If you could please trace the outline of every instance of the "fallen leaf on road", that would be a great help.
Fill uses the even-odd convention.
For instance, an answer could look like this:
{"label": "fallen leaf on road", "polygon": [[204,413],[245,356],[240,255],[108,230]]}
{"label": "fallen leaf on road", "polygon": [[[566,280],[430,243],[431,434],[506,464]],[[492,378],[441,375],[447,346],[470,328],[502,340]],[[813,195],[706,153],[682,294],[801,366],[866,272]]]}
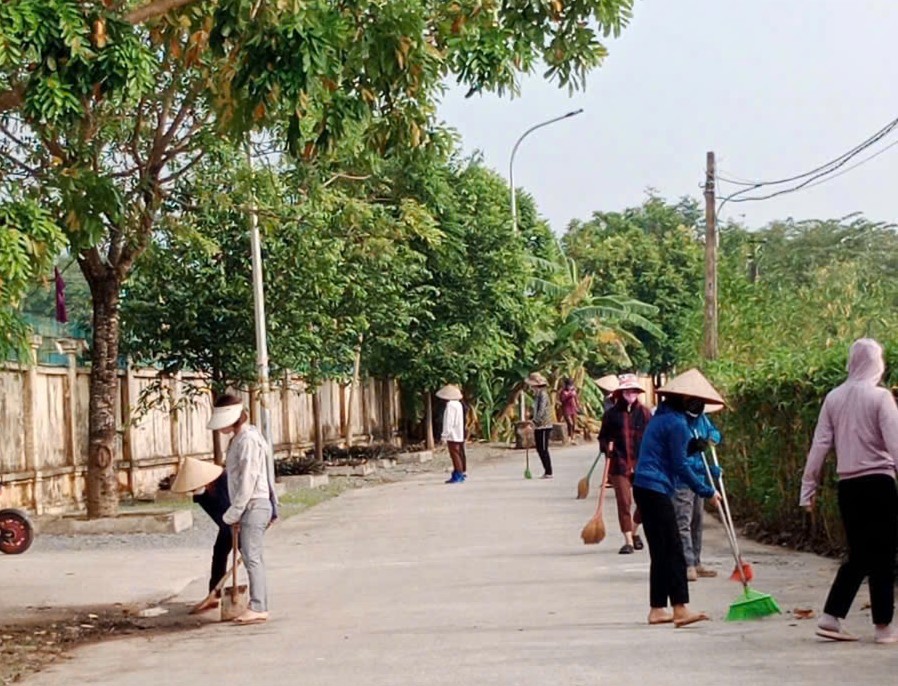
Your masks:
{"label": "fallen leaf on road", "polygon": [[793,616],[797,619],[811,619],[815,617],[815,613],[813,609],[809,608],[795,608],[792,612]]}

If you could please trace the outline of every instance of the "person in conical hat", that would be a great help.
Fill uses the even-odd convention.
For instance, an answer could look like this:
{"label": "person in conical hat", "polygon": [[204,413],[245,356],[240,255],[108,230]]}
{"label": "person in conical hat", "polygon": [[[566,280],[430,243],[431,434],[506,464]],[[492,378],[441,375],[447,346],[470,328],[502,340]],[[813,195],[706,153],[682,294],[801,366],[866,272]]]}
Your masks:
{"label": "person in conical hat", "polygon": [[638,508],[634,513],[632,484],[642,439],[652,414],[639,400],[644,391],[634,373],[620,374],[613,396],[615,404],[604,414],[599,434],[600,448],[610,462],[609,479],[615,493],[619,524],[624,540],[618,554],[632,554],[637,550],[642,550],[644,545],[638,533],[641,520]]}
{"label": "person in conical hat", "polygon": [[461,402],[463,394],[459,387],[452,384],[444,385],[435,395],[446,402],[443,415],[441,439],[446,443],[453,466],[453,472],[446,484],[454,484],[463,483],[466,478],[465,432],[464,409]]}
{"label": "person in conical hat", "polygon": [[[677,478],[674,503],[680,535],[687,567],[687,580],[691,582],[703,578],[714,578],[718,572],[703,564],[701,558],[703,534],[704,499],[696,493],[681,479]],[[686,416],[692,435],[700,440],[693,444],[694,451],[688,455],[689,467],[700,481],[713,486],[706,473],[704,451],[711,444],[719,444],[722,439],[720,432],[707,414],[723,409],[723,405],[713,405],[705,404],[703,412],[691,402],[686,408]],[[709,468],[714,477],[720,474],[716,465],[710,464]]]}
{"label": "person in conical hat", "polygon": [[[687,407],[692,412],[703,412],[705,403],[725,404],[723,399],[698,370],[689,370],[656,391],[662,400],[643,436],[633,484],[634,497],[640,512],[650,554],[650,608],[648,619],[649,624],[672,623],[678,627],[709,619],[707,614],[690,610],[686,564],[673,502],[678,478],[700,496],[709,499],[716,507],[720,497],[714,488],[698,479],[689,466],[688,455],[697,449],[687,419]],[[667,609],[670,603],[672,612]]]}
{"label": "person in conical hat", "polygon": [[551,404],[547,390],[548,381],[540,372],[534,372],[527,378],[527,383],[534,391],[534,396],[532,412],[536,449],[544,470],[543,479],[553,479],[553,472],[549,444],[553,423]]}
{"label": "person in conical hat", "polygon": [[273,455],[267,441],[256,427],[248,423],[248,415],[239,397],[225,393],[215,401],[208,428],[232,437],[227,450],[226,465],[228,492],[231,504],[223,516],[224,523],[232,527],[239,537],[239,547],[249,580],[250,601],[247,610],[233,621],[238,624],[255,624],[268,620],[267,582],[263,553],[264,533],[276,517],[276,497],[274,493]]}
{"label": "person in conical hat", "polygon": [[218,533],[213,548],[208,595],[190,610],[191,615],[218,608],[221,592],[214,589],[227,571],[228,558],[232,549],[232,528],[223,521],[223,516],[230,506],[227,475],[222,467],[211,463],[187,457],[182,462],[171,490],[176,493],[193,493],[193,499],[217,525]]}

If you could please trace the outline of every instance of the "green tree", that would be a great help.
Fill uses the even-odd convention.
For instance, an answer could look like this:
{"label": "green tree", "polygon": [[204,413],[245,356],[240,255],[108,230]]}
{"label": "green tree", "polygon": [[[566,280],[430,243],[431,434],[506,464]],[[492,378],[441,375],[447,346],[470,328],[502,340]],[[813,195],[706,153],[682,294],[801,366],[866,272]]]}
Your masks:
{"label": "green tree", "polygon": [[594,289],[603,294],[628,297],[658,307],[658,315],[653,319],[663,332],[663,336],[650,336],[645,331],[631,330],[644,346],[644,352],[634,351],[633,360],[635,365],[653,373],[667,372],[677,364],[683,352],[693,347],[696,334],[695,314],[701,312],[703,300],[703,247],[698,238],[701,234],[700,211],[695,199],[685,198],[673,205],[652,194],[643,205],[620,212],[596,212],[591,220],[572,222],[562,239],[565,254],[574,260],[582,272],[594,276]]}
{"label": "green tree", "polygon": [[366,146],[378,151],[422,143],[444,78],[451,74],[472,90],[513,91],[516,73],[542,61],[559,84],[575,87],[606,54],[600,36],[619,32],[630,16],[633,0],[572,0],[567,3],[457,1],[450,3],[401,0],[369,0],[353,3],[247,0],[160,0],[87,3],[76,0],[21,0],[0,5],[0,135],[4,136],[0,196],[6,204],[13,187],[48,214],[63,231],[91,288],[94,309],[89,424],[87,504],[89,517],[115,514],[117,506],[115,403],[121,290],[135,263],[151,243],[173,186],[193,172],[195,166],[225,130],[239,138],[251,127],[263,128],[308,162],[358,125]]}

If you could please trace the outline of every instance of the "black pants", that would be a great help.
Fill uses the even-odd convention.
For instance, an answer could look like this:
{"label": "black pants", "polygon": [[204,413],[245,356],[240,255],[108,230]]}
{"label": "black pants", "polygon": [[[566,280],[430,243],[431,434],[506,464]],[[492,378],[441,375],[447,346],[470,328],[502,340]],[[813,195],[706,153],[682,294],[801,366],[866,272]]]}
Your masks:
{"label": "black pants", "polygon": [[214,544],[211,567],[211,573],[209,583],[209,592],[211,592],[227,571],[228,560],[232,547],[232,532],[230,526],[221,526]]}
{"label": "black pants", "polygon": [[848,557],[838,571],[827,598],[824,611],[838,619],[846,616],[864,578],[868,578],[873,623],[879,625],[891,624],[894,612],[894,569],[898,531],[898,492],[894,478],[886,475],[869,475],[840,481],[838,485],[838,501],[848,543]]}
{"label": "black pants", "polygon": [[642,520],[650,555],[650,607],[655,608],[666,608],[669,600],[671,605],[679,605],[688,603],[689,597],[685,558],[679,533],[673,501],[665,494],[634,486],[633,492]]}
{"label": "black pants", "polygon": [[550,426],[549,428],[539,428],[534,430],[534,434],[536,449],[542,464],[544,471],[546,475],[553,475],[551,459],[549,452],[549,441],[552,429]]}

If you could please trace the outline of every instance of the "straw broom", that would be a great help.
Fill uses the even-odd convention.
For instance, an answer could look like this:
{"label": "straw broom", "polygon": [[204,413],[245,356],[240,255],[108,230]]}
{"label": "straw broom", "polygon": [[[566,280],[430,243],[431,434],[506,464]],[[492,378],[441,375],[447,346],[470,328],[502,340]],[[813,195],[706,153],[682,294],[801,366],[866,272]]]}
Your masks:
{"label": "straw broom", "polygon": [[581,533],[581,538],[586,545],[597,544],[604,540],[606,534],[606,530],[603,518],[603,506],[606,489],[604,487],[607,478],[610,465],[610,461],[606,455],[602,481],[602,488],[600,488],[597,508],[595,514],[584,527]]}
{"label": "straw broom", "polygon": [[601,451],[596,457],[586,476],[579,481],[577,487],[577,494],[576,499],[580,500],[588,498],[589,493],[589,485],[592,474],[598,462],[602,455]]}

